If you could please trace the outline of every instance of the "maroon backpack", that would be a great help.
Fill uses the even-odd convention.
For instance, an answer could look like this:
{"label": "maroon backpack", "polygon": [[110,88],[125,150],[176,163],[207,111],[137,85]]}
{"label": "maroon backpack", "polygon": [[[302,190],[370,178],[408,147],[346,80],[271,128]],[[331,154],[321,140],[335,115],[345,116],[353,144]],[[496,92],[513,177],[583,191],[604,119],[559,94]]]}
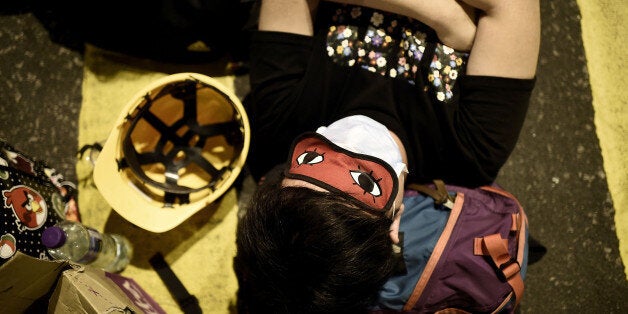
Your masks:
{"label": "maroon backpack", "polygon": [[527,219],[522,207],[514,196],[495,185],[472,189],[448,185],[436,180],[433,186],[410,185],[406,191],[404,202],[405,209],[400,224],[400,236],[403,240],[399,248],[403,261],[400,273],[388,280],[381,291],[378,305],[371,313],[513,313],[523,296],[525,271],[527,267],[528,247]]}

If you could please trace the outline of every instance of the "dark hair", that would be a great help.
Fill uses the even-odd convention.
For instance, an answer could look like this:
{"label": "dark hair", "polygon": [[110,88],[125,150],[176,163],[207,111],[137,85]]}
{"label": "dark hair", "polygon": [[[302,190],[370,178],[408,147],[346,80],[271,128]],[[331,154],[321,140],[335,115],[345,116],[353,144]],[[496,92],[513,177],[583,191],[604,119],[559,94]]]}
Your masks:
{"label": "dark hair", "polygon": [[237,229],[237,254],[234,260],[234,267],[239,282],[238,313],[362,313],[376,301],[378,292],[396,266],[392,251],[392,242],[389,236],[390,220],[382,216],[370,214],[359,208],[360,203],[344,195],[317,191],[302,187],[282,187],[278,184],[264,184],[256,192]]}

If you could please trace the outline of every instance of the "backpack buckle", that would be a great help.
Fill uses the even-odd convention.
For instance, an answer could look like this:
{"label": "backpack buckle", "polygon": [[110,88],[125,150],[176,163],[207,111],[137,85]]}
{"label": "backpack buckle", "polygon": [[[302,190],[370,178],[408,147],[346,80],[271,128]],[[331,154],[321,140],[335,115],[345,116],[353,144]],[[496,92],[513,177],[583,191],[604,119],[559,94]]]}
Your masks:
{"label": "backpack buckle", "polygon": [[511,258],[511,259],[504,263],[500,265],[499,266],[499,270],[497,273],[500,278],[505,281],[509,279],[513,276],[520,272],[521,268],[520,264],[519,263],[516,259],[517,258]]}

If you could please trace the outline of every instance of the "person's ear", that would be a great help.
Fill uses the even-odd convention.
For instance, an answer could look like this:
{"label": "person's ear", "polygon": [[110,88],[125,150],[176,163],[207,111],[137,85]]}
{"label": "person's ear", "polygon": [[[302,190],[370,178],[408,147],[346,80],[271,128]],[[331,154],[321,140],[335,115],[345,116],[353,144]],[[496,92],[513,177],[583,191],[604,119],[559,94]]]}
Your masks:
{"label": "person's ear", "polygon": [[404,210],[404,204],[402,203],[398,210],[396,212],[394,218],[393,216],[393,221],[390,228],[390,232],[389,234],[391,239],[395,244],[399,243],[399,229],[401,216]]}

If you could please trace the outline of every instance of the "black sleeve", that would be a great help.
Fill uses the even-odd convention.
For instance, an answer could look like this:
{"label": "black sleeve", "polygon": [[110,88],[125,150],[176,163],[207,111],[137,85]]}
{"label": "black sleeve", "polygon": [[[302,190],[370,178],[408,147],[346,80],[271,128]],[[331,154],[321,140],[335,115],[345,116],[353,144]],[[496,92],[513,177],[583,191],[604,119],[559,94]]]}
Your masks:
{"label": "black sleeve", "polygon": [[518,140],[527,112],[531,93],[535,83],[534,78],[533,80],[478,76],[464,76],[459,80],[461,94],[458,109],[454,114],[452,122],[453,132],[462,154],[471,158],[478,169],[478,176],[484,178],[484,184],[494,181],[499,171],[511,154]]}
{"label": "black sleeve", "polygon": [[[285,161],[294,133],[299,132],[299,121],[293,117],[298,111],[296,99],[300,96],[301,82],[307,69],[309,58],[312,53],[312,37],[276,32],[268,32],[258,31],[253,34],[251,46],[251,69],[250,76],[251,92],[246,99],[245,104],[250,117],[252,133],[248,164],[254,178],[258,180],[275,165]],[[285,132],[291,129],[295,132]]]}
{"label": "black sleeve", "polygon": [[289,88],[297,83],[301,80],[306,70],[308,63],[308,58],[312,51],[312,37],[287,33],[275,32],[257,31],[252,35],[250,67],[251,65],[250,79],[251,89],[259,101],[275,102],[275,100],[268,100],[269,96],[278,92],[290,91]]}

